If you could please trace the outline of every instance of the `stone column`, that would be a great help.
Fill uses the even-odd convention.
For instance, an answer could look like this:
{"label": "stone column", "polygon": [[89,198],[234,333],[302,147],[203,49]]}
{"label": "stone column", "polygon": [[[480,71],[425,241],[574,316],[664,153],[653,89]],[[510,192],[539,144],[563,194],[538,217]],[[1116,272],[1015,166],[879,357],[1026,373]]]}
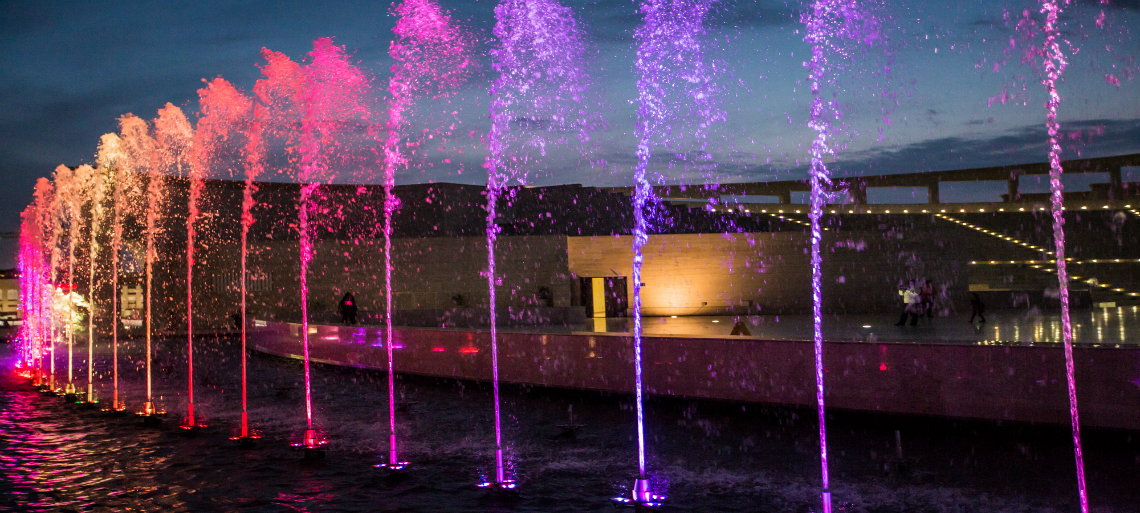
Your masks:
{"label": "stone column", "polygon": [[1116,166],[1109,169],[1110,181],[1109,198],[1107,199],[1114,201],[1120,201],[1124,200],[1125,196],[1122,177],[1122,171],[1120,166]]}
{"label": "stone column", "polygon": [[867,204],[867,198],[866,183],[861,181],[848,182],[848,193],[853,204],[858,205],[863,205]]}
{"label": "stone column", "polygon": [[1020,199],[1019,188],[1019,177],[1022,171],[1018,170],[1013,170],[1010,174],[1008,181],[1008,186],[1007,190],[1008,194],[1006,202],[1015,202]]}

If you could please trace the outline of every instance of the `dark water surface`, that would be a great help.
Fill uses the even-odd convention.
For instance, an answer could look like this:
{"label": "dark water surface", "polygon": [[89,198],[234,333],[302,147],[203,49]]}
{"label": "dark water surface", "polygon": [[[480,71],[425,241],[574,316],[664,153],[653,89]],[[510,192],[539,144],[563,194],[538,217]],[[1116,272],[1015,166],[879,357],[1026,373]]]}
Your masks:
{"label": "dark water surface", "polygon": [[[313,394],[316,423],[332,440],[325,460],[307,461],[287,443],[305,428],[301,363],[259,355],[250,355],[250,420],[265,436],[256,448],[242,449],[227,439],[240,414],[240,352],[234,339],[212,338],[196,341],[196,406],[211,426],[191,437],[176,427],[185,411],[185,341],[164,340],[156,349],[155,393],[170,414],[161,427],[145,427],[132,415],[116,417],[40,394],[11,372],[15,348],[0,347],[0,511],[611,511],[610,497],[625,493],[637,464],[631,396],[516,386],[504,387],[504,438],[521,486],[517,497],[496,497],[475,487],[488,468],[493,450],[492,407],[489,384],[402,375],[397,384],[401,454],[413,464],[407,477],[396,481],[370,467],[387,454],[387,377],[380,372],[314,366]],[[833,489],[843,511],[902,512],[1078,511],[1069,427],[834,412],[829,421]],[[807,511],[818,494],[818,441],[813,409],[675,399],[649,398],[646,416],[650,466],[670,497],[666,511]],[[1140,432],[1085,430],[1089,498],[1095,512],[1140,511]],[[138,409],[146,394],[139,341],[120,346],[120,391],[130,410]],[[110,399],[110,350],[101,342],[95,357],[100,398]],[[581,428],[576,438],[561,436],[571,407]],[[77,385],[86,387],[85,347],[76,353]],[[57,351],[58,375],[65,376],[66,351]],[[897,458],[896,430],[902,443],[903,458]]]}

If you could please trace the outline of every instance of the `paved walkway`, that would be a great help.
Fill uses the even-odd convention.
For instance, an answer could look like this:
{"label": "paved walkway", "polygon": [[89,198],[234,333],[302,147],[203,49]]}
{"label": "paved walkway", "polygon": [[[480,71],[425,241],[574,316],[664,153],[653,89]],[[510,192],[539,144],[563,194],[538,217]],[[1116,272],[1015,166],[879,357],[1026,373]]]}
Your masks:
{"label": "paved walkway", "polygon": [[[1028,312],[1024,310],[995,310],[987,312],[987,322],[967,322],[969,316],[922,318],[916,326],[894,326],[898,316],[888,314],[866,315],[824,315],[823,320],[823,334],[826,341],[947,343],[956,344],[1045,344],[1061,342],[1061,325],[1059,313]],[[774,340],[811,340],[813,335],[811,316],[807,315],[739,316],[652,317],[643,319],[643,334],[650,336],[678,336],[723,337],[730,335],[737,320],[744,322],[752,337]],[[1074,332],[1074,343],[1084,345],[1140,345],[1140,307],[1121,307],[1076,311],[1071,316]],[[505,332],[565,333],[570,332],[629,333],[633,322],[629,317],[600,320],[589,319],[585,325],[566,327],[520,327],[499,329]]]}

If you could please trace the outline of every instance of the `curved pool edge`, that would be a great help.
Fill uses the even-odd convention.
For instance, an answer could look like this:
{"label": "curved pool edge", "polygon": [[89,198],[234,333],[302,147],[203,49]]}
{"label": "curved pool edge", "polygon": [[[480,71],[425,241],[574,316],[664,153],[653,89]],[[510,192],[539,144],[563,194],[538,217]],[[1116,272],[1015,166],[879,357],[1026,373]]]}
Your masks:
{"label": "curved pool edge", "polygon": [[[827,408],[888,413],[1064,424],[1070,422],[1063,353],[1059,347],[876,343],[827,342],[823,343]],[[644,387],[648,394],[751,403],[815,405],[814,354],[811,341],[646,336],[643,345]],[[633,393],[633,354],[631,337],[583,333],[552,334],[508,332],[498,334],[500,374],[502,382],[558,388]],[[1076,347],[1074,351],[1082,425],[1093,427],[1140,430],[1140,349]],[[393,328],[396,373],[480,381],[491,380],[490,333],[482,331]],[[384,371],[388,370],[383,327],[310,325],[310,362]],[[255,321],[248,336],[255,351],[287,358],[302,359],[301,326],[295,323]]]}

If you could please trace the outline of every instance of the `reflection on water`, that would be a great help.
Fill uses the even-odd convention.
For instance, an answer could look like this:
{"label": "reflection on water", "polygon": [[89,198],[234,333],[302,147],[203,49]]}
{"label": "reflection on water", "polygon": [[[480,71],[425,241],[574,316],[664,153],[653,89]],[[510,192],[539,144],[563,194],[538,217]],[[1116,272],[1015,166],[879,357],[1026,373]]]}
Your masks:
{"label": "reflection on water", "polygon": [[[397,424],[413,469],[405,481],[390,481],[370,467],[385,455],[387,435],[387,377],[376,372],[315,366],[313,391],[322,401],[314,420],[332,441],[326,460],[307,462],[286,443],[305,423],[298,363],[254,354],[250,361],[250,420],[266,436],[256,449],[240,449],[227,439],[240,413],[239,354],[233,340],[202,339],[194,359],[202,365],[195,397],[212,426],[196,436],[183,435],[173,415],[160,427],[144,427],[132,416],[113,417],[37,393],[11,372],[12,346],[0,346],[0,489],[0,511],[544,511],[613,511],[608,499],[630,483],[634,466],[630,395],[509,386],[503,390],[504,429],[512,443],[507,452],[521,479],[522,493],[514,503],[489,498],[474,486],[490,462],[491,392],[486,384],[401,376],[397,383]],[[1072,511],[1071,444],[1065,426],[1030,426],[943,419],[832,412],[836,501],[854,504],[847,511]],[[811,412],[789,407],[653,398],[647,402],[647,434],[653,441],[649,469],[670,484],[671,511],[805,511],[816,494],[818,463]],[[1105,511],[1124,511],[1140,497],[1133,484],[1140,478],[1140,451],[1127,433],[1091,430],[1089,436],[1090,483]],[[159,342],[155,390],[169,411],[178,411],[185,387],[183,340]],[[145,394],[143,374],[127,364],[122,375],[123,396],[133,410]],[[895,472],[895,430],[901,430],[908,471]],[[98,344],[96,371],[109,368],[108,349]],[[571,405],[574,424],[582,426],[573,437],[557,426],[568,424]],[[138,346],[128,343],[120,356],[126,361],[138,355]]]}

